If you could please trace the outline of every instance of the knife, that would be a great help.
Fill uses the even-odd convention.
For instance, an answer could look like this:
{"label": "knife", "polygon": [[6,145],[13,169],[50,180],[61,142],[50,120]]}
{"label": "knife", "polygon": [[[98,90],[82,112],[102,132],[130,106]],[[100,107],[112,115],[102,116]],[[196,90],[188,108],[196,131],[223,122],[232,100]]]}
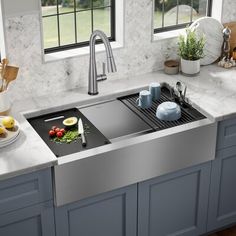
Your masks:
{"label": "knife", "polygon": [[86,140],[84,133],[84,129],[82,121],[82,120],[80,117],[78,124],[78,132],[81,136],[82,142],[82,146],[86,147],[85,146],[87,145]]}

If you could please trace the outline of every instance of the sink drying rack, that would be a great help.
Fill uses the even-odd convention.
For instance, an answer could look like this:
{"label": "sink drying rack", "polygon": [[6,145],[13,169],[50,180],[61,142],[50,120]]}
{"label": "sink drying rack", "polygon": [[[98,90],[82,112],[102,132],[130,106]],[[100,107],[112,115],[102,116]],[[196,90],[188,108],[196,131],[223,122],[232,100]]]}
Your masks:
{"label": "sink drying rack", "polygon": [[188,123],[206,118],[206,117],[195,109],[190,105],[186,103],[182,105],[179,104],[181,108],[181,117],[179,120],[173,121],[163,121],[157,118],[156,115],[156,110],[159,105],[164,102],[168,101],[172,101],[169,90],[165,87],[162,87],[161,92],[161,96],[159,100],[157,101],[153,101],[153,102],[151,107],[147,109],[143,109],[138,106],[136,102],[139,96],[139,93],[121,97],[118,99],[125,104],[127,106],[134,112],[142,119],[147,123],[156,131],[161,130]]}

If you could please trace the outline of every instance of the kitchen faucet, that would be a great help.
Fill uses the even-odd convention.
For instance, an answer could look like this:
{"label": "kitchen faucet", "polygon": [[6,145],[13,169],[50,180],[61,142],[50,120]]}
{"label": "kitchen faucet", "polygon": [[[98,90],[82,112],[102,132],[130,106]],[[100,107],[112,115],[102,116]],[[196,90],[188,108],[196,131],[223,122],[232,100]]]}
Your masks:
{"label": "kitchen faucet", "polygon": [[104,44],[105,45],[107,60],[107,68],[108,72],[116,72],[116,66],[113,55],[111,46],[109,41],[105,33],[99,30],[94,30],[90,37],[90,56],[89,67],[88,86],[88,94],[91,95],[97,95],[98,93],[98,87],[97,82],[100,81],[108,79],[105,73],[105,63],[103,63],[103,73],[99,75],[97,73],[96,61],[95,52],[95,47],[96,37],[99,36]]}

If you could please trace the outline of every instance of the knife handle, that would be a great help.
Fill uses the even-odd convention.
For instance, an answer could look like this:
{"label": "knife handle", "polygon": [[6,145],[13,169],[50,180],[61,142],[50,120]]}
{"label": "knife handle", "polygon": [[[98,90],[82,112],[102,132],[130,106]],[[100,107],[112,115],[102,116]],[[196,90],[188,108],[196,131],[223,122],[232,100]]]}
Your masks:
{"label": "knife handle", "polygon": [[86,140],[84,133],[81,134],[82,146],[86,147],[85,146],[87,145]]}

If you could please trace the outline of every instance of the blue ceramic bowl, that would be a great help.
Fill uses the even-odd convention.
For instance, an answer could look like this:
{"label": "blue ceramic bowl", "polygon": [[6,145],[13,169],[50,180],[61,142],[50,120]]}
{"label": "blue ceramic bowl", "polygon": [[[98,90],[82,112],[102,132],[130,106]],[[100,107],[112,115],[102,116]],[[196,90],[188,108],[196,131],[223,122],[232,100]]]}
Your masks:
{"label": "blue ceramic bowl", "polygon": [[178,120],[181,116],[181,110],[179,105],[174,102],[162,102],[158,107],[156,113],[156,117],[161,120],[168,121],[173,121]]}

